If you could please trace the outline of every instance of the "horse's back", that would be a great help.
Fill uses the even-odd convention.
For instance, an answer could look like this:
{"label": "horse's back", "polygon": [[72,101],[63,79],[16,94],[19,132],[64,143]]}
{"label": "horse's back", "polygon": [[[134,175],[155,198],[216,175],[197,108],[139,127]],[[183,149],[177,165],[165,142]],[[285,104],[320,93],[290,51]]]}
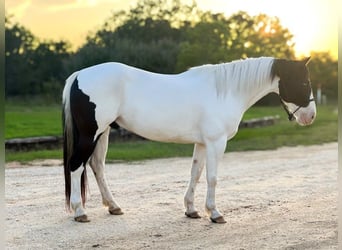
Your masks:
{"label": "horse's back", "polygon": [[113,86],[117,83],[120,83],[127,74],[135,68],[120,63],[112,62],[105,63],[96,65],[80,70],[77,78],[81,87],[86,90],[87,89],[92,90],[98,88],[102,89],[108,87]]}

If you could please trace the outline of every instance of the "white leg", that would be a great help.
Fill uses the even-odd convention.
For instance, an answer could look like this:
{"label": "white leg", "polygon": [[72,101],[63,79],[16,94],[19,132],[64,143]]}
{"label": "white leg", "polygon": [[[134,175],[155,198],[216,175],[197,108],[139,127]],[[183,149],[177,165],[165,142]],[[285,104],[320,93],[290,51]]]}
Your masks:
{"label": "white leg", "polygon": [[90,221],[87,218],[85,211],[83,207],[81,196],[81,176],[84,170],[84,166],[80,166],[77,170],[71,172],[71,193],[70,198],[71,206],[75,213],[75,220],[81,222],[86,222]]}
{"label": "white leg", "polygon": [[226,138],[224,137],[212,143],[208,143],[206,146],[207,150],[206,169],[207,179],[207,190],[206,205],[206,209],[210,218],[213,222],[220,223],[226,223],[223,217],[219,211],[216,207],[215,198],[215,190],[217,182],[217,168],[219,160],[221,159],[224,153],[226,145]]}
{"label": "white leg", "polygon": [[119,206],[115,202],[111,193],[108,187],[106,179],[104,170],[105,166],[105,159],[108,147],[108,139],[110,128],[108,128],[101,136],[98,141],[95,149],[93,153],[89,162],[92,169],[94,173],[98,186],[102,196],[102,201],[104,205],[108,207],[109,212],[116,215],[123,214]]}
{"label": "white leg", "polygon": [[205,146],[200,144],[195,144],[194,149],[192,166],[191,173],[191,178],[188,187],[187,191],[184,198],[184,203],[186,210],[185,214],[189,217],[192,218],[200,218],[200,217],[194,205],[194,197],[196,186],[200,178],[204,165],[206,155]]}

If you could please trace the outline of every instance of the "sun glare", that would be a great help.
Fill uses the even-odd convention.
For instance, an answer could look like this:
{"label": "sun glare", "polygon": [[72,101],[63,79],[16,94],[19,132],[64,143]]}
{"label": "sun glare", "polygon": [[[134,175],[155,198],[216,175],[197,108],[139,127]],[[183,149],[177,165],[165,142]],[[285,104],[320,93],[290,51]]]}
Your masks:
{"label": "sun glare", "polygon": [[322,1],[310,1],[310,5],[305,1],[297,1],[297,8],[303,11],[297,11],[291,15],[286,15],[291,10],[287,9],[283,9],[283,13],[279,14],[282,22],[284,26],[289,28],[290,32],[294,35],[293,41],[295,42],[295,48],[298,54],[309,55],[312,50],[323,51],[330,51],[333,55],[337,57],[337,13],[333,4],[326,4],[335,1],[326,1],[324,5]]}
{"label": "sun glare", "polygon": [[[258,1],[252,0],[235,1],[231,0],[224,1],[220,0],[198,0],[197,2],[200,7],[213,10],[215,12],[224,12],[227,16],[239,11],[245,11],[251,15],[265,14],[271,17],[278,17],[283,27],[288,28],[290,32],[294,35],[293,41],[295,44],[295,49],[298,56],[307,55],[312,51],[330,51],[333,56],[337,58],[338,45],[337,30],[337,0],[289,0],[285,1],[263,0]],[[265,29],[265,32],[272,32],[272,30]]]}
{"label": "sun glare", "polygon": [[[15,18],[22,18],[23,16],[26,12],[28,8],[31,4],[31,1],[30,0],[26,0],[24,1],[19,4],[13,6],[13,8],[11,8],[11,13],[15,13],[13,14],[17,17]],[[6,1],[6,5],[8,4]]]}

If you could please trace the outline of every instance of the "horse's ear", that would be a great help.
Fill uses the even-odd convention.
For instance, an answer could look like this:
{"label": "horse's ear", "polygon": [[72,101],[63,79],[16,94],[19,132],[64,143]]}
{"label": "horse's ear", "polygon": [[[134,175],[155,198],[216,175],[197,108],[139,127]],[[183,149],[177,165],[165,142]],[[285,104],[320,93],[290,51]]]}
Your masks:
{"label": "horse's ear", "polygon": [[303,64],[307,66],[310,61],[311,57],[311,56],[308,57],[303,59],[302,62],[305,63]]}

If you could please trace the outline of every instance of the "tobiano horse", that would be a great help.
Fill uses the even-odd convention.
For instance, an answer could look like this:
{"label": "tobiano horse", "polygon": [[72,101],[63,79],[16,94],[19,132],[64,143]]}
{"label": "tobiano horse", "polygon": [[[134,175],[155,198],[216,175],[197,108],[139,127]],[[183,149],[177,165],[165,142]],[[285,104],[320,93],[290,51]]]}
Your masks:
{"label": "tobiano horse", "polygon": [[123,214],[119,204],[115,202],[107,184],[104,168],[110,128],[119,126],[148,139],[157,141],[194,144],[190,182],[184,197],[185,215],[191,218],[201,218],[194,204],[195,189],[205,165],[206,167],[207,189],[205,207],[211,221],[218,223],[225,223],[225,219],[217,207],[215,201],[215,190],[217,183],[217,169],[219,161],[225,151],[227,141],[237,133],[239,124],[245,111],[260,99],[271,92],[277,93],[290,120],[296,120],[299,125],[309,125],[314,121],[316,114],[316,106],[314,100],[307,66],[309,58],[302,60],[289,60],[266,57],[253,58],[214,65],[205,65],[192,68],[180,74],[168,75],[153,73],[115,62],[101,64],[86,68],[72,74],[66,81],[63,93],[64,166],[66,205],[74,211],[74,219],[79,222],[89,222],[84,206],[86,199],[86,166],[88,162],[94,174],[101,193],[103,204],[108,207],[109,213],[115,215]]}

